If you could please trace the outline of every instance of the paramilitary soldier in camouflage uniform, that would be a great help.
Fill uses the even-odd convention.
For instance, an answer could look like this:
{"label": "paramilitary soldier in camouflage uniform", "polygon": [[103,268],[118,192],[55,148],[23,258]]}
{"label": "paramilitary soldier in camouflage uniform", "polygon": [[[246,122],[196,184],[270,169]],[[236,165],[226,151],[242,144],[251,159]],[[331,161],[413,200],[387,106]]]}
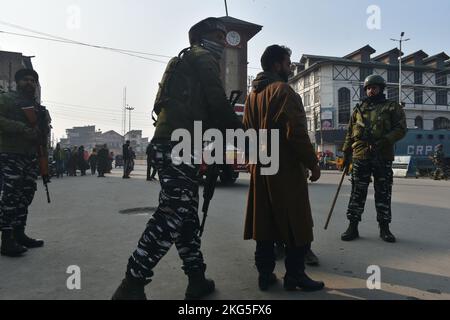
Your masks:
{"label": "paramilitary soldier in camouflage uniform", "polygon": [[27,248],[38,248],[44,245],[43,241],[30,238],[24,234],[28,213],[28,208],[32,202],[36,189],[36,181],[38,173],[37,148],[38,140],[42,134],[41,130],[33,128],[28,121],[24,112],[21,108],[34,106],[36,111],[45,115],[45,120],[49,122],[48,114],[44,107],[40,106],[35,97],[38,80],[38,75],[34,70],[22,69],[17,72],[15,76],[18,91],[0,95],[0,228],[2,232],[1,255],[12,257],[20,256],[27,251]]}
{"label": "paramilitary soldier in camouflage uniform", "polygon": [[387,242],[396,242],[395,238],[388,228],[391,221],[391,198],[393,179],[392,162],[394,158],[394,144],[405,136],[407,131],[405,115],[402,106],[395,102],[386,100],[384,93],[386,82],[381,76],[373,75],[365,79],[364,88],[368,98],[362,101],[362,105],[357,105],[351,117],[348,131],[343,148],[346,165],[353,156],[352,189],[347,215],[350,222],[349,228],[342,236],[342,241],[350,241],[359,237],[358,228],[365,205],[368,189],[372,174],[374,178],[375,200],[378,221],[380,229],[380,237]]}
{"label": "paramilitary soldier in camouflage uniform", "polygon": [[434,180],[439,180],[442,178],[446,180],[448,179],[447,172],[445,165],[445,157],[442,143],[436,147],[436,151],[433,155],[432,159],[436,169],[433,175]]}
{"label": "paramilitary soldier in camouflage uniform", "polygon": [[198,207],[199,201],[199,166],[185,163],[178,165],[172,162],[171,151],[176,142],[171,142],[171,135],[175,129],[186,129],[193,135],[194,121],[202,121],[204,129],[217,128],[221,130],[241,128],[242,124],[237,117],[230,105],[221,82],[219,62],[225,46],[226,27],[217,18],[208,18],[193,26],[189,33],[191,47],[182,51],[179,56],[170,61],[162,80],[155,104],[155,111],[158,116],[156,130],[152,143],[155,155],[154,164],[158,170],[161,186],[158,209],[149,222],[139,242],[138,247],[129,260],[125,279],[115,293],[112,299],[145,299],[144,286],[150,282],[153,275],[153,269],[174,243],[183,262],[183,269],[190,280],[186,292],[186,299],[198,299],[213,292],[215,288],[214,281],[205,278],[206,267],[200,248]]}

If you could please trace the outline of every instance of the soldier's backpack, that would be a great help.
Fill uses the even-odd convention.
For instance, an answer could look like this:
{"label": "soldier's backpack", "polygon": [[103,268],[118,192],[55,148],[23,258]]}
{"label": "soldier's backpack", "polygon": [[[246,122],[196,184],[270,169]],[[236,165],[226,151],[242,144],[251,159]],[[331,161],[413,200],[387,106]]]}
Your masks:
{"label": "soldier's backpack", "polygon": [[193,92],[193,87],[194,85],[192,79],[193,73],[189,64],[183,56],[192,48],[190,47],[181,51],[178,56],[171,59],[168,64],[161,80],[155,101],[152,116],[155,125],[156,127],[157,120],[154,115],[159,116],[163,108],[178,105],[189,105],[191,101]]}

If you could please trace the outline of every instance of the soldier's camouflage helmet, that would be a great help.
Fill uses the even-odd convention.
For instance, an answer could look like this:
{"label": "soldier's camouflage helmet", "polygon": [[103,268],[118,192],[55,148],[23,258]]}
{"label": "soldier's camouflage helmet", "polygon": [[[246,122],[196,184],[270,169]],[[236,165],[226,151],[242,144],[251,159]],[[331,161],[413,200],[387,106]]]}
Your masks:
{"label": "soldier's camouflage helmet", "polygon": [[373,85],[377,85],[381,87],[381,90],[384,90],[386,87],[386,83],[385,79],[381,76],[379,75],[370,75],[365,79],[364,86],[364,90],[366,90],[368,86]]}
{"label": "soldier's camouflage helmet", "polygon": [[222,31],[226,36],[227,30],[225,24],[218,18],[213,17],[209,17],[199,22],[193,26],[189,31],[189,40],[191,45],[198,43],[205,34],[216,31]]}
{"label": "soldier's camouflage helmet", "polygon": [[443,149],[443,145],[441,144],[440,144],[436,146],[438,150],[439,149]]}

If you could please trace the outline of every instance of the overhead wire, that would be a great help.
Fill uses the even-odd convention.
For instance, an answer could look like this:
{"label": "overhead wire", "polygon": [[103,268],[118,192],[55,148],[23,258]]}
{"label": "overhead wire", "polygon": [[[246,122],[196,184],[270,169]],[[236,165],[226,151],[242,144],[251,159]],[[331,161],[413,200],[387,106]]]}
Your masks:
{"label": "overhead wire", "polygon": [[[112,109],[104,107],[97,107],[84,105],[72,104],[65,103],[47,100],[43,100],[43,104],[52,107],[75,109],[79,110],[80,109],[84,110],[93,111],[104,113],[123,113],[123,107],[114,107],[114,109]],[[133,111],[133,114],[151,115],[151,112]]]}
{"label": "overhead wire", "polygon": [[[33,38],[43,40],[56,42],[83,46],[112,51],[118,53],[123,54],[142,59],[159,63],[166,64],[169,62],[141,56],[142,55],[146,55],[151,56],[171,59],[173,56],[152,53],[140,51],[125,49],[117,48],[94,44],[91,44],[70,39],[38,31],[18,25],[3,21],[0,21],[0,24],[10,27],[29,32],[41,35],[40,36],[36,36],[0,30],[0,33],[23,37]],[[261,70],[261,68],[252,67],[248,66],[248,69]]]}

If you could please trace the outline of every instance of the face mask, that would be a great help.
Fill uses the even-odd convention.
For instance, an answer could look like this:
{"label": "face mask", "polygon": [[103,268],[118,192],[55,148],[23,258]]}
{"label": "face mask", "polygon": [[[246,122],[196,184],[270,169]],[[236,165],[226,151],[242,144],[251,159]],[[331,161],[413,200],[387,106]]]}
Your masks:
{"label": "face mask", "polygon": [[211,52],[217,59],[221,59],[225,48],[224,46],[220,44],[209,40],[203,39],[201,42],[202,47]]}
{"label": "face mask", "polygon": [[385,93],[381,92],[377,95],[372,97],[368,97],[368,100],[371,102],[375,103],[380,102],[384,102],[386,99]]}

